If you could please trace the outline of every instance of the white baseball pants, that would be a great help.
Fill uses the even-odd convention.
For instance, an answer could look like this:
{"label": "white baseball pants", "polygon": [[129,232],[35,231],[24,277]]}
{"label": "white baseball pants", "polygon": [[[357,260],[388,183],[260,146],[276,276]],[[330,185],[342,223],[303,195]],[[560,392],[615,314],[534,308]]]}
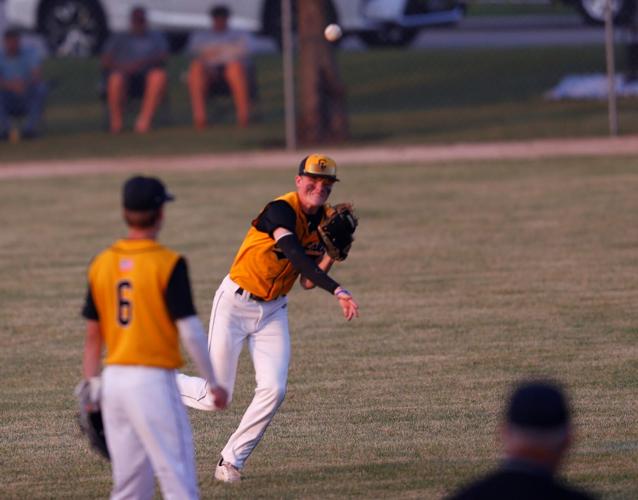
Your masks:
{"label": "white baseball pants", "polygon": [[111,457],[114,486],[111,493],[111,499],[153,499],[155,489],[154,472],[158,479],[163,499],[198,499],[198,491],[192,434],[186,410],[182,403],[175,379],[175,371],[143,366],[107,365],[102,374],[102,398],[101,402],[107,443]]}
{"label": "white baseball pants", "polygon": [[[240,423],[221,453],[223,459],[239,469],[243,468],[245,461],[258,444],[285,396],[290,355],[290,343],[287,310],[287,297],[282,297],[269,302],[259,302],[249,298],[247,293],[237,294],[238,285],[227,276],[217,290],[214,298],[209,326],[208,347],[217,383],[229,392],[229,402],[232,398],[239,357],[246,340],[255,370],[256,385],[255,394]],[[205,379],[178,374],[177,379],[184,404],[196,408],[210,411],[215,409]]]}

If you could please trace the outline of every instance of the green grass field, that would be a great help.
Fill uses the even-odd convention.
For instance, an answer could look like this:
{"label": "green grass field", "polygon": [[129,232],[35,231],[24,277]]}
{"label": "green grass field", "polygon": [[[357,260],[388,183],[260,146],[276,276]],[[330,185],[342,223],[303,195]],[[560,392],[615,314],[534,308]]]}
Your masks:
{"label": "green grass field", "polygon": [[[215,415],[192,410],[201,493],[203,498],[439,498],[496,463],[499,455],[495,432],[502,401],[513,382],[530,375],[561,379],[572,397],[577,428],[576,444],[563,470],[567,479],[611,499],[638,498],[638,352],[636,310],[638,234],[634,226],[638,205],[638,159],[583,159],[343,168],[333,201],[353,200],[362,223],[350,258],[333,273],[354,292],[361,303],[361,318],[349,324],[343,320],[333,298],[321,291],[294,291],[289,302],[293,350],[288,397],[247,466],[243,483],[235,488],[215,483],[211,475],[219,452],[247,405],[253,389],[252,367],[247,357],[241,359],[235,402],[227,412]],[[0,260],[1,372],[0,411],[1,498],[106,498],[110,488],[110,467],[87,449],[75,426],[72,390],[79,378],[84,323],[79,314],[85,290],[84,272],[91,256],[124,232],[118,208],[121,176],[105,175],[0,182]],[[207,322],[209,304],[218,282],[223,278],[250,220],[270,198],[293,187],[291,173],[278,171],[170,173],[163,176],[178,199],[168,210],[162,241],[188,255],[199,316]]]}
{"label": "green grass field", "polygon": [[[468,142],[538,138],[599,136],[608,134],[606,101],[551,102],[542,96],[566,75],[577,73],[601,73],[605,71],[604,47],[598,46],[507,49],[388,50],[339,53],[339,62],[347,88],[352,137],[349,145]],[[46,75],[57,83],[52,92],[47,116],[48,134],[40,140],[13,144],[0,144],[0,157],[4,162],[34,159],[152,155],[157,156],[282,148],[285,144],[281,61],[279,55],[262,55],[257,58],[259,89],[258,120],[244,131],[235,126],[233,109],[229,100],[218,100],[211,109],[212,128],[196,134],[192,127],[186,86],[180,79],[188,64],[184,58],[174,58],[170,65],[170,106],[158,116],[158,129],[143,138],[129,132],[115,138],[105,132],[105,111],[97,96],[99,68],[96,60],[61,59],[48,61]],[[620,133],[638,134],[638,105],[636,99],[623,99],[618,102]],[[619,44],[617,68],[622,71],[624,57]]]}

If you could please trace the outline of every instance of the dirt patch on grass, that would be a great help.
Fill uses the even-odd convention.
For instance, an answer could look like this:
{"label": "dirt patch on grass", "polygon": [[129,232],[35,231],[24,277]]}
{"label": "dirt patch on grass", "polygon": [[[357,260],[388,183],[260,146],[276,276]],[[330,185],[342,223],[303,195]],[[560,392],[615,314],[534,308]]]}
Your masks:
{"label": "dirt patch on grass", "polygon": [[[353,148],[316,147],[336,159],[340,164],[427,163],[486,160],[555,158],[560,157],[629,156],[638,155],[638,136],[627,136],[620,138],[546,139],[542,140],[484,143],[460,143],[444,145],[413,145]],[[0,179],[39,177],[87,175],[121,172],[202,171],[224,169],[288,169],[307,153],[303,150],[293,151],[278,150],[246,153],[239,152],[203,155],[160,157],[133,157],[126,159],[95,159],[89,158],[77,160],[4,163],[0,165]]]}

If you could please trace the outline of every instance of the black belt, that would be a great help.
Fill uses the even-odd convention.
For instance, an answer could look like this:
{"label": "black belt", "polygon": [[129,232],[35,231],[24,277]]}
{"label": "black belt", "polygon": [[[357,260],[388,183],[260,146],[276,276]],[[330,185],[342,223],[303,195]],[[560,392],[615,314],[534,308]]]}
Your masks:
{"label": "black belt", "polygon": [[[266,300],[251,293],[248,293],[248,297],[253,300],[260,302],[266,302]],[[243,294],[245,290],[241,287],[239,287],[235,292],[235,294],[239,294],[241,295]]]}

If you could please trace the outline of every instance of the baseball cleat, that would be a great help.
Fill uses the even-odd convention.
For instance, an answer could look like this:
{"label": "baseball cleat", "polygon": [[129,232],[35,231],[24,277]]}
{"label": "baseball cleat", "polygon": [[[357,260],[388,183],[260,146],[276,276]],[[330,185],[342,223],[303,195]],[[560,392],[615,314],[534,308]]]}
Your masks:
{"label": "baseball cleat", "polygon": [[222,457],[216,467],[214,475],[215,479],[224,482],[229,483],[233,483],[241,481],[241,473],[236,467],[229,463],[224,461]]}

